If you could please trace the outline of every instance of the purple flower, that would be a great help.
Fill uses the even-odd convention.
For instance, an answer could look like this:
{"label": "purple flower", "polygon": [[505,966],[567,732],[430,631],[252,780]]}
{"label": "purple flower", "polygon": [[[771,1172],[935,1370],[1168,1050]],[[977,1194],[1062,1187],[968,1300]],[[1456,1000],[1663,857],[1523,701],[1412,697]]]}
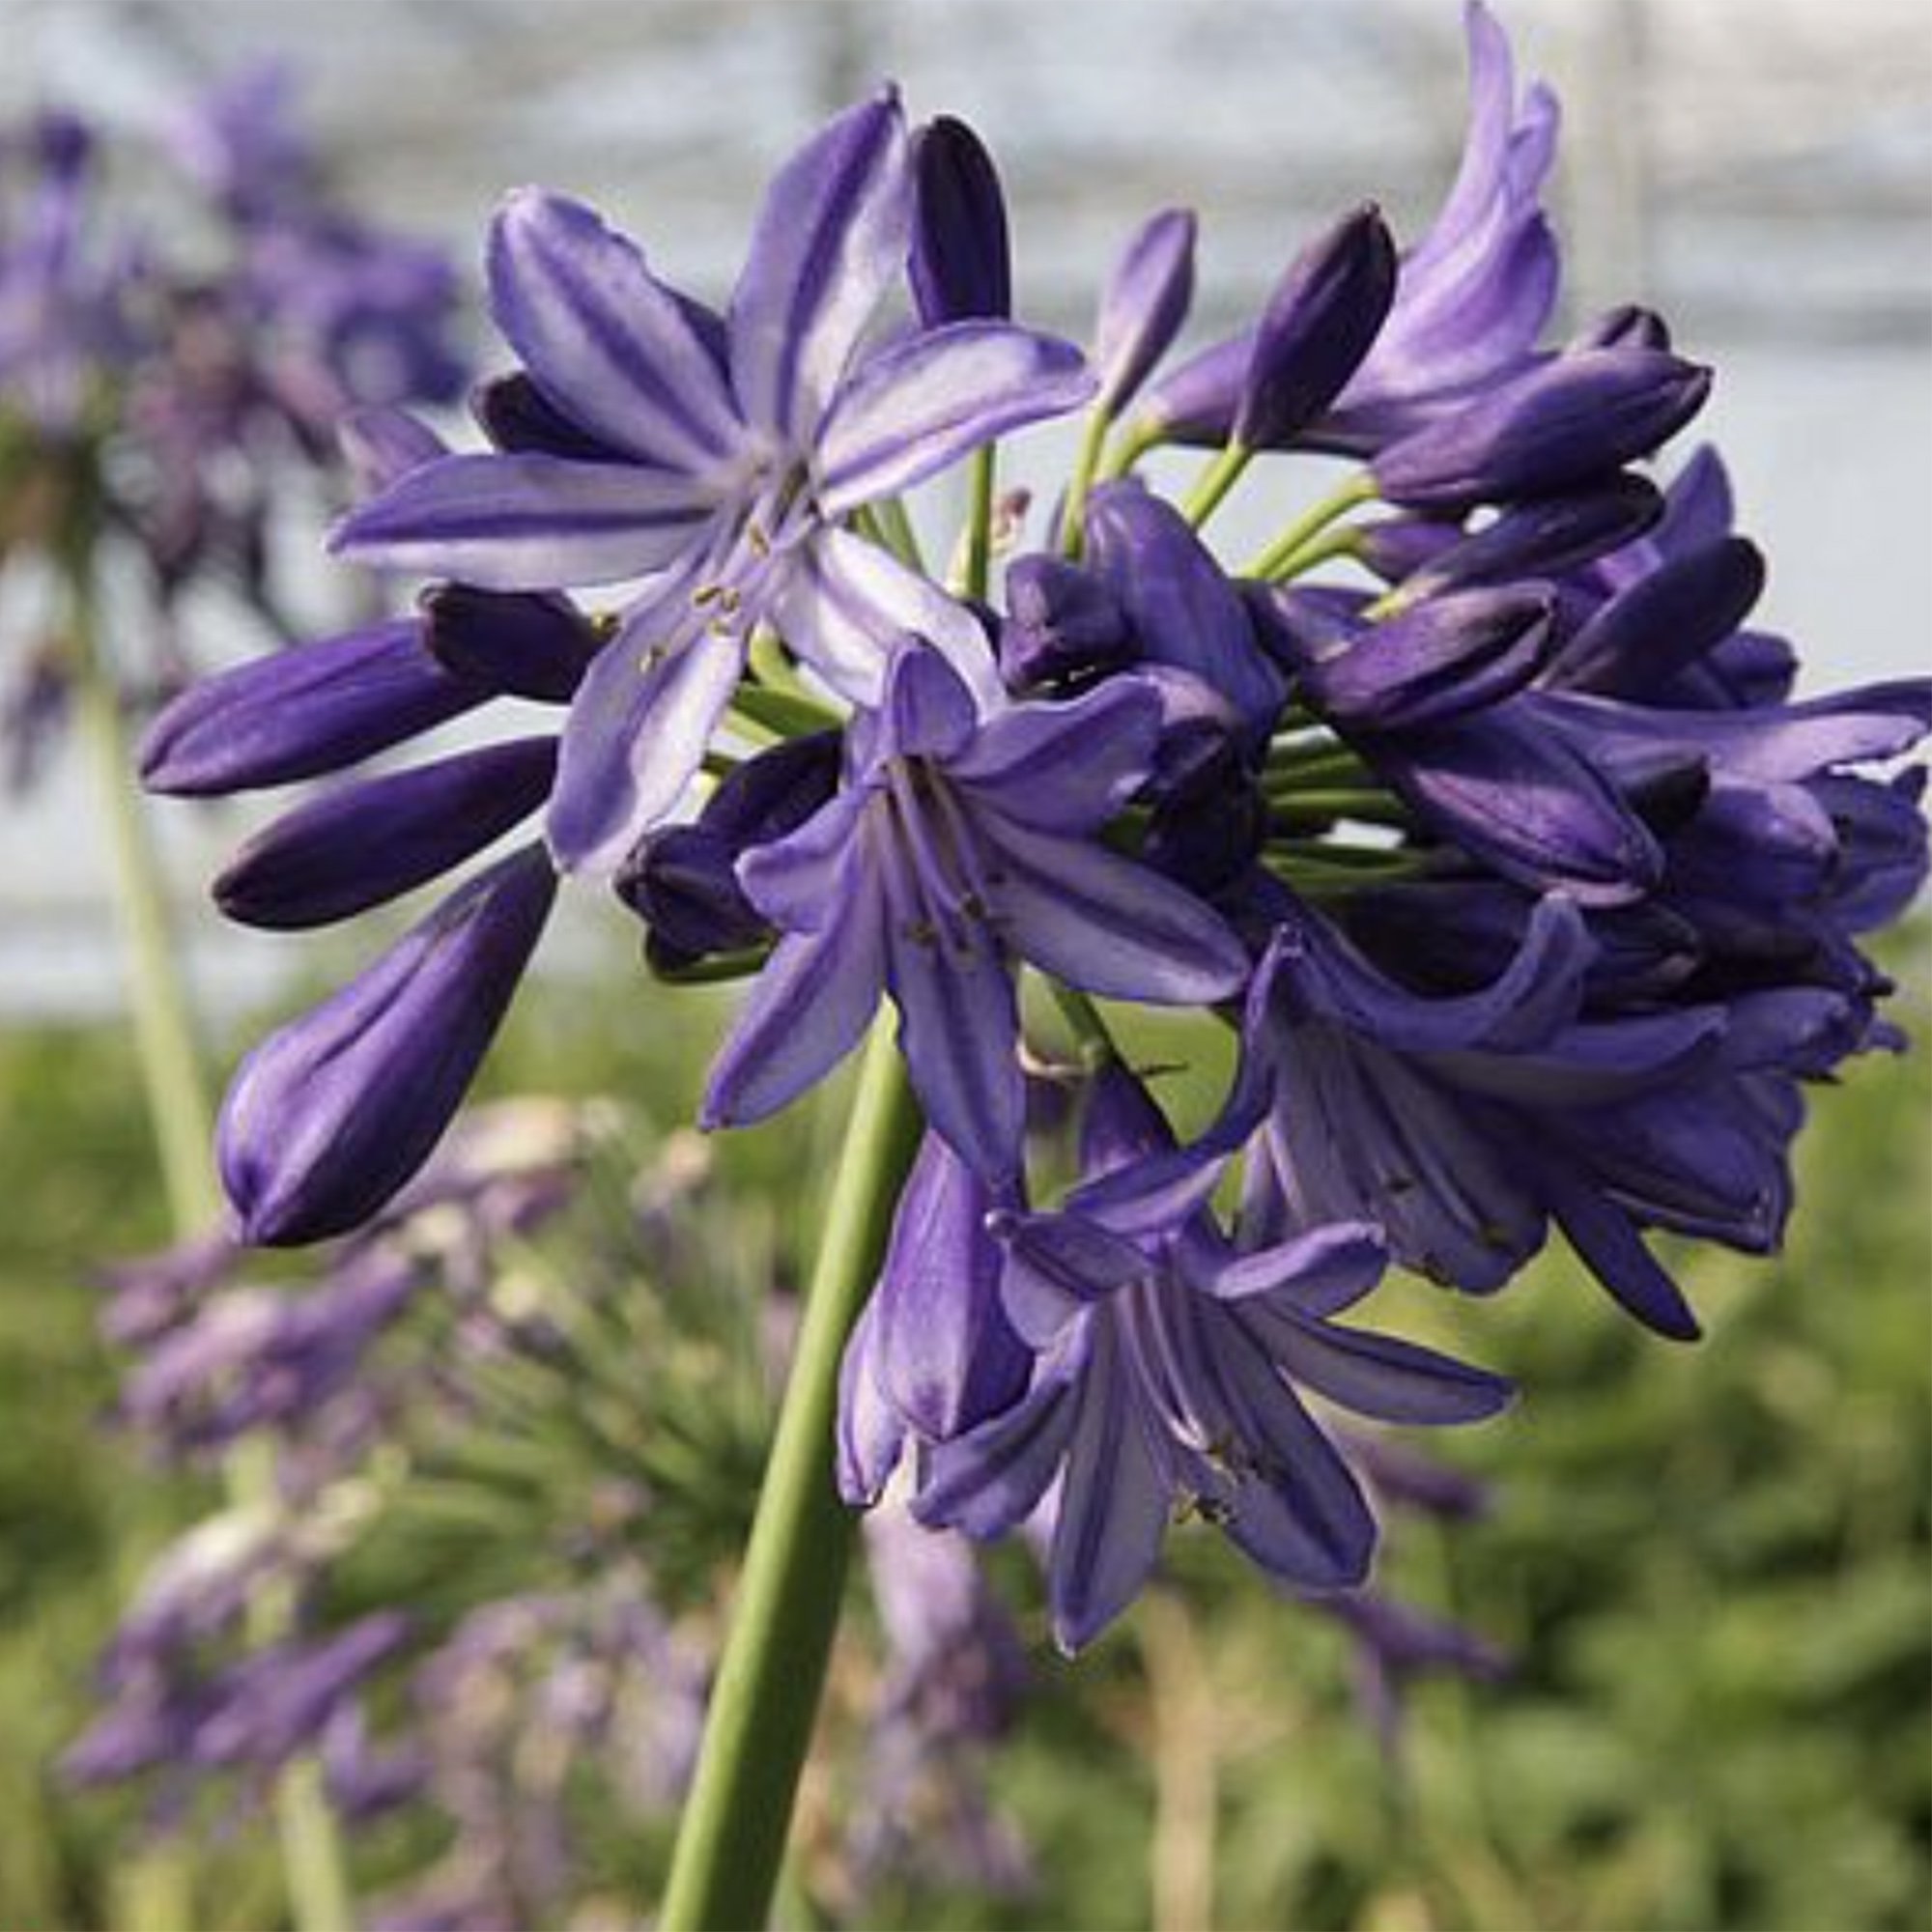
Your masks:
{"label": "purple flower", "polygon": [[1368,205],[1334,223],[1296,258],[1272,293],[1259,322],[1230,431],[1231,441],[1241,448],[1270,448],[1290,443],[1332,403],[1367,356],[1394,298],[1397,275],[1396,245],[1378,209]]}
{"label": "purple flower", "polygon": [[[1373,345],[1333,407],[1302,436],[1309,445],[1364,455],[1440,414],[1453,414],[1488,386],[1526,368],[1555,300],[1559,259],[1539,194],[1554,155],[1557,110],[1549,92],[1536,84],[1519,101],[1512,54],[1500,25],[1478,0],[1464,9],[1470,71],[1470,118],[1459,175],[1429,231],[1400,261],[1393,302]],[[1166,437],[1219,444],[1229,434],[1253,356],[1254,331],[1247,330],[1199,353],[1150,391],[1139,413]]]}
{"label": "purple flower", "polygon": [[928,638],[983,696],[997,694],[991,656],[976,620],[905,566],[840,525],[841,519],[935,472],[992,436],[1079,405],[1094,387],[1077,351],[1000,321],[961,321],[865,353],[861,337],[905,259],[913,196],[905,129],[896,98],[888,94],[838,116],[780,173],[762,208],[746,268],[723,324],[656,281],[636,250],[580,205],[529,190],[511,198],[494,227],[489,265],[494,314],[547,405],[600,447],[446,458],[412,472],[342,526],[337,548],[369,561],[512,591],[611,582],[654,573],[573,706],[548,832],[564,867],[611,870],[681,795],[737,682],[752,626],[766,618],[832,686],[861,703],[879,699],[888,639],[909,628]]}
{"label": "purple flower", "polygon": [[1027,1518],[1056,1483],[1048,1580],[1056,1638],[1068,1651],[1085,1645],[1132,1600],[1154,1562],[1176,1508],[1204,1515],[1270,1575],[1305,1589],[1348,1588],[1367,1574],[1376,1523],[1348,1466],[1295,1392],[1299,1385],[1353,1412],[1412,1424],[1468,1421],[1492,1413],[1509,1399],[1507,1383],[1425,1350],[1339,1324],[1332,1318],[1361,1298],[1381,1276],[1382,1239],[1363,1221],[1334,1221],[1264,1245],[1232,1244],[1199,1205],[1202,1188],[1151,1212],[1137,1188],[1136,1164],[1172,1154],[1167,1129],[1136,1082],[1118,1071],[1101,1076],[1090,1102],[1081,1184],[1055,1213],[996,1215],[993,1226],[1007,1256],[1004,1294],[1016,1325],[1042,1352],[1028,1395],[984,1425],[927,1449],[914,1509],[921,1519],[982,1537],[1004,1533]]}
{"label": "purple flower", "polygon": [[845,787],[791,837],[749,853],[738,869],[750,900],[785,933],[714,1068],[701,1118],[711,1126],[761,1120],[815,1082],[857,1042],[884,991],[897,1005],[906,1065],[930,1125],[978,1175],[999,1189],[1017,1179],[1024,1112],[1013,965],[1021,959],[1099,995],[1181,1007],[1230,998],[1246,980],[1246,954],[1218,919],[1179,888],[1102,846],[1094,836],[1148,775],[1159,726],[1159,703],[1142,684],[1120,679],[1068,705],[1021,704],[981,719],[967,685],[937,651],[909,640],[891,659],[881,709],[859,720],[849,735]]}
{"label": "purple flower", "polygon": [[422,1269],[407,1257],[378,1251],[341,1268],[329,1281],[300,1293],[242,1288],[213,1296],[192,1318],[155,1342],[125,1379],[119,1409],[126,1419],[178,1451],[216,1448],[263,1426],[283,1429],[314,1415],[351,1384],[376,1342],[405,1312],[422,1282]]}
{"label": "purple flower", "polygon": [[[139,277],[138,256],[125,239],[104,251],[95,246],[89,231],[96,189],[96,139],[85,124],[71,115],[50,112],[34,123],[24,156],[31,171],[23,187],[12,188],[14,223],[0,227],[0,408],[19,416],[42,435],[58,440],[75,436],[98,390],[123,368],[140,345],[130,299]],[[19,168],[19,160],[6,156],[8,173]]]}

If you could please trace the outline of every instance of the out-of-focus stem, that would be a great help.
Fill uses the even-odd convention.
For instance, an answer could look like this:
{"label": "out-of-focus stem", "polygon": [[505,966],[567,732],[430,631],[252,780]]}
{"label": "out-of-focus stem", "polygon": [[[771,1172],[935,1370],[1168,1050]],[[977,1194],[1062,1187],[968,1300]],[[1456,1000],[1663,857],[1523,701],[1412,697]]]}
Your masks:
{"label": "out-of-focus stem", "polygon": [[[219,1217],[223,1207],[211,1163],[213,1113],[188,993],[171,928],[161,869],[138,792],[116,683],[102,661],[96,622],[93,561],[83,541],[69,559],[70,640],[75,678],[75,703],[111,844],[126,979],[144,1087],[174,1230],[181,1238],[199,1235]],[[287,1889],[298,1932],[353,1932],[355,1916],[341,1843],[315,1764],[296,1763],[277,1779],[275,1803]],[[279,1507],[269,1445],[243,1441],[223,1462],[224,1486],[236,1506],[263,1512]]]}

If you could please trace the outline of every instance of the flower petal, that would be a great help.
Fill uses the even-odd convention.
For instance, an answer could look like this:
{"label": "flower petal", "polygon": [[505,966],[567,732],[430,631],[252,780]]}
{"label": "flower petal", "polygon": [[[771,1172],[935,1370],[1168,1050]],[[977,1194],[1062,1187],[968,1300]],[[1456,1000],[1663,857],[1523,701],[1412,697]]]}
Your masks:
{"label": "flower petal", "polygon": [[791,932],[817,931],[838,912],[840,881],[851,856],[867,795],[862,790],[848,790],[838,795],[790,835],[745,852],[736,865],[737,877],[752,904],[776,924]]}
{"label": "flower petal", "polygon": [[1046,1347],[1082,1309],[1105,1298],[1147,1274],[1151,1264],[1136,1245],[1079,1214],[1000,1212],[993,1216],[989,1226],[1007,1254],[999,1290],[1007,1314],[1022,1339],[1037,1349]]}
{"label": "flower petal", "polygon": [[678,298],[652,276],[640,252],[579,201],[534,189],[522,189],[509,196],[492,225],[487,261],[493,317],[547,399],[597,438],[642,462],[692,475],[722,471],[746,437],[725,383]]}
{"label": "flower petal", "polygon": [[1344,1408],[1379,1420],[1401,1424],[1436,1425],[1471,1422],[1496,1413],[1510,1402],[1514,1392],[1508,1380],[1404,1340],[1266,1310],[1253,1310],[1247,1318],[1265,1323],[1272,1356],[1291,1377]]}
{"label": "flower petal", "polygon": [[1321,1226],[1265,1248],[1235,1255],[1215,1269],[1210,1285],[1212,1293],[1225,1300],[1239,1301],[1258,1296],[1281,1296],[1297,1311],[1321,1317],[1351,1305],[1378,1282],[1386,1264],[1385,1242],[1374,1225],[1366,1222],[1339,1222]]}
{"label": "flower petal", "polygon": [[879,896],[871,881],[861,874],[838,917],[818,933],[787,936],[778,944],[713,1065],[699,1117],[703,1128],[749,1124],[774,1113],[817,1082],[857,1044],[877,1006],[885,970]]}
{"label": "flower petal", "polygon": [[884,1492],[900,1459],[908,1430],[895,1409],[885,1398],[878,1372],[878,1303],[876,1294],[862,1312],[849,1338],[841,1362],[836,1445],[836,1475],[840,1497],[852,1507],[871,1507]]}
{"label": "flower petal", "polygon": [[983,812],[980,816],[1001,856],[993,891],[1009,942],[1029,962],[1094,994],[1162,1005],[1190,1006],[1234,998],[1247,981],[1249,963],[1243,947],[1219,916],[1174,883],[1096,844],[1063,838]]}
{"label": "flower petal", "polygon": [[932,1446],[927,1453],[920,1490],[911,1506],[916,1519],[929,1526],[954,1528],[980,1540],[1003,1535],[1032,1515],[1058,1470],[1078,1416],[1078,1384],[1088,1354],[1085,1331],[1076,1331],[1065,1346],[1043,1364],[1034,1386],[1020,1402],[967,1434]]}
{"label": "flower petal", "polygon": [[681,578],[666,595],[639,607],[595,661],[572,705],[564,727],[557,777],[547,821],[547,838],[564,870],[613,874],[643,833],[673,810],[699,767],[714,730],[737,685],[745,655],[742,634],[721,636],[706,629],[659,657],[644,657],[668,611],[676,616],[683,603]]}
{"label": "flower petal", "polygon": [[1002,1255],[984,1226],[993,1202],[986,1188],[936,1135],[928,1131],[901,1195],[871,1309],[877,1326],[873,1370],[880,1388],[897,1411],[927,1440],[947,1440],[1009,1406],[1025,1392],[1034,1357],[1009,1323],[1001,1302]]}
{"label": "flower petal", "polygon": [[844,529],[821,528],[788,556],[771,606],[771,620],[794,651],[823,676],[836,692],[857,704],[876,707],[883,695],[886,671],[895,645],[908,632],[922,637],[941,652],[964,679],[983,711],[1006,701],[991,645],[975,614],[920,573],[905,566],[881,548]]}
{"label": "flower petal", "polygon": [[1060,1489],[1049,1566],[1048,1587],[1056,1643],[1069,1655],[1088,1643],[1131,1603],[1157,1560],[1167,1522],[1169,1492],[1135,1407],[1109,1321],[1095,1323],[1092,1362],[1082,1381],[1078,1408]]}
{"label": "flower petal", "polygon": [[834,518],[884,496],[897,494],[959,460],[977,446],[1014,429],[1076,409],[1094,394],[1094,382],[1080,352],[1066,342],[1001,322],[961,322],[908,337],[864,361],[833,400],[817,438],[818,496],[823,512]]}
{"label": "flower petal", "polygon": [[1043,832],[1083,833],[1094,831],[1125,805],[1151,771],[1161,726],[1161,702],[1153,689],[1131,672],[1109,679],[1070,701],[1015,704],[989,719],[972,746],[949,767],[952,781],[970,786],[1004,816]]}
{"label": "flower petal", "polygon": [[533,454],[451,456],[423,465],[338,523],[329,538],[330,551],[371,566],[463,582],[485,590],[539,590],[619,582],[659,570],[692,546],[703,521],[716,508],[714,494],[685,476],[625,465],[593,463]]}
{"label": "flower petal", "polygon": [[1019,1175],[1025,1120],[1024,1083],[1016,1052],[1019,1025],[1014,977],[984,923],[964,921],[946,933],[926,931],[920,909],[899,899],[889,905],[888,984],[901,1016],[898,1037],[912,1084],[929,1124],[978,1176],[999,1193],[1015,1187]]}
{"label": "flower petal", "polygon": [[808,445],[877,305],[903,267],[910,234],[912,183],[903,115],[895,93],[888,91],[838,115],[796,154],[770,185],[757,219],[745,268],[731,298],[728,315],[731,374],[739,408],[750,421],[798,448]]}

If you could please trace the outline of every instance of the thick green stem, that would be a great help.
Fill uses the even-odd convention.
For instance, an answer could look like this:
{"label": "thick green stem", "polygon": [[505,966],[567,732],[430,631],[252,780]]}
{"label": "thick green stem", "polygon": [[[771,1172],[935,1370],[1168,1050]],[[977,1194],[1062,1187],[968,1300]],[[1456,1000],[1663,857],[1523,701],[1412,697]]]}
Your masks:
{"label": "thick green stem", "polygon": [[861,1072],[710,1708],[693,1788],[683,1815],[659,1924],[662,1932],[757,1932],[766,1922],[838,1624],[854,1537],[854,1520],[833,1483],[838,1371],[846,1340],[880,1263],[900,1188],[917,1148],[922,1123],[886,1017],[874,1027]]}
{"label": "thick green stem", "polygon": [[[213,1113],[191,1007],[170,923],[159,861],[142,810],[117,688],[101,659],[94,620],[93,567],[82,543],[68,565],[76,708],[110,838],[128,988],[143,1082],[174,1230],[183,1238],[201,1234],[222,1213],[222,1203],[211,1162]],[[298,1762],[278,1778],[275,1800],[285,1874],[294,1919],[300,1932],[353,1932],[355,1915],[340,1840],[316,1765]],[[224,1485],[234,1506],[255,1510],[278,1509],[272,1461],[266,1444],[242,1442],[224,1461]]]}

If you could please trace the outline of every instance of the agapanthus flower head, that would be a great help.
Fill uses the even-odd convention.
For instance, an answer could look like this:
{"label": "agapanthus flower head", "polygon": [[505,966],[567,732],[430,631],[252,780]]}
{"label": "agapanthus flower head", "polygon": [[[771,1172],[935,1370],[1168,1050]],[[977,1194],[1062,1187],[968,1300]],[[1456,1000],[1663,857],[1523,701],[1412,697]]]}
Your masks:
{"label": "agapanthus flower head", "polygon": [[[646,925],[645,961],[665,980],[754,977],[697,1109],[705,1127],[758,1122],[816,1085],[893,1004],[898,1052],[925,1128],[874,1293],[845,1353],[838,1473],[853,1501],[875,1502],[903,1463],[920,1520],[983,1537],[1036,1524],[1059,1639],[1085,1644],[1142,1586],[1175,1511],[1206,1517],[1291,1590],[1358,1590],[1378,1529],[1330,1409],[1404,1424],[1476,1420],[1506,1398],[1498,1378],[1340,1320],[1394,1265],[1472,1295],[1502,1291],[1558,1233],[1624,1308],[1667,1336],[1697,1331],[1655,1236],[1765,1251],[1781,1237],[1804,1085],[1898,1039],[1864,936],[1900,913],[1924,878],[1923,774],[1903,763],[1932,724],[1932,687],[1918,681],[1794,700],[1795,650],[1753,623],[1767,570],[1709,453],[1660,486],[1646,468],[1703,404],[1712,377],[1650,312],[1625,306],[1551,342],[1558,257],[1542,198],[1556,145],[1553,99],[1520,80],[1501,26],[1476,0],[1465,9],[1472,105],[1462,168],[1432,223],[1405,245],[1370,200],[1295,253],[1253,322],[1162,373],[1193,295],[1194,217],[1164,210],[1137,232],[1105,289],[1090,355],[1014,321],[1008,208],[990,154],[960,122],[913,128],[891,88],[837,115],[779,170],[722,309],[674,290],[595,212],[534,187],[507,198],[486,250],[493,312],[516,362],[471,396],[488,451],[454,454],[407,415],[358,418],[349,437],[368,497],[337,528],[340,552],[432,581],[414,616],[298,648],[184,696],[150,733],[143,771],[155,788],[196,794],[330,781],[249,847],[219,887],[237,917],[287,928],[348,916],[475,864],[388,954],[245,1061],[222,1119],[223,1172],[250,1239],[299,1241],[381,1215],[449,1123],[531,953],[560,875],[604,879]],[[1234,1081],[1208,1127],[1178,1144],[1133,1067],[1139,1025],[1120,1005],[1170,1008],[1238,1031]],[[1350,467],[1237,569],[1211,523],[1228,491],[1267,489],[1303,453]],[[1076,459],[1042,530],[996,481],[996,440],[1086,406]],[[350,768],[504,697],[562,708],[558,727],[376,776]],[[928,571],[907,495],[969,458],[968,521],[950,571]],[[1414,1658],[1481,1666],[1475,1651],[1387,1607],[1351,1611],[1385,1678]],[[1162,441],[1214,450],[1179,501],[1141,463]],[[1046,1186],[1075,1098],[1085,1138],[1071,1193]],[[1241,1211],[1227,1227],[1208,1203],[1236,1167]],[[540,812],[544,842],[493,850]]]}

